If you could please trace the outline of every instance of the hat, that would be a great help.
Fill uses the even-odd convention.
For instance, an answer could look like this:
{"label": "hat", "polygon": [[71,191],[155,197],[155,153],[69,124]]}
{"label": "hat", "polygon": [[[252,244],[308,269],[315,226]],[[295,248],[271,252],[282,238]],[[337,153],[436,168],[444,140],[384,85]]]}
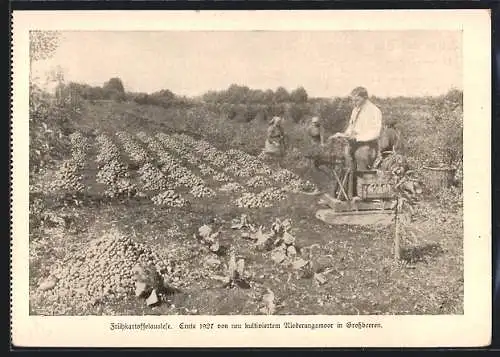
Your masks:
{"label": "hat", "polygon": [[311,121],[313,123],[319,122],[319,117],[318,116],[314,116]]}

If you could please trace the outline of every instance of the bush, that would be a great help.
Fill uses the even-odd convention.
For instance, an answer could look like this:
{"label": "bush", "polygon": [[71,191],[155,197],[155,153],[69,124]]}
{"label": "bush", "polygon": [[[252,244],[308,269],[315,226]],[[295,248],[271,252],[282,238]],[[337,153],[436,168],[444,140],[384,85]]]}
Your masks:
{"label": "bush", "polygon": [[310,110],[308,106],[304,104],[291,104],[288,108],[287,113],[287,117],[291,120],[296,123],[300,123],[306,119],[306,117],[310,115]]}
{"label": "bush", "polygon": [[108,82],[104,83],[103,88],[106,92],[115,92],[124,94],[125,92],[124,86],[123,83],[120,78],[111,78]]}
{"label": "bush", "polygon": [[427,109],[425,114],[415,111],[407,115],[398,125],[405,141],[403,150],[416,161],[423,165],[438,167],[449,166],[453,166],[462,159],[463,147],[463,114],[461,106],[452,108],[445,104],[444,100],[435,104]]}
{"label": "bush", "polygon": [[36,173],[41,169],[49,167],[57,160],[63,159],[65,154],[69,152],[69,143],[65,138],[72,130],[73,121],[78,121],[80,114],[80,98],[70,92],[66,91],[59,92],[58,97],[45,92],[33,82],[30,86],[29,117],[29,165],[30,173]]}

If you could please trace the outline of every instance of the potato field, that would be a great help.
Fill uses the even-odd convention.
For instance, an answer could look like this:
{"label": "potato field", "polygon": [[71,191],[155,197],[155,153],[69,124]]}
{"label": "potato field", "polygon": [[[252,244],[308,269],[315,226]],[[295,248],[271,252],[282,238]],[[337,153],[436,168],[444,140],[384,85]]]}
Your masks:
{"label": "potato field", "polygon": [[[118,111],[108,111],[110,118],[97,115],[99,104],[87,104],[78,115],[82,117],[96,116],[92,129],[82,126],[63,131],[57,140],[68,144],[44,167],[32,172],[30,179],[30,313],[37,315],[60,315],[241,314],[463,314],[463,247],[461,205],[452,205],[448,198],[461,195],[459,189],[452,187],[440,193],[422,197],[404,234],[401,261],[393,261],[393,227],[339,225],[330,226],[314,217],[320,207],[317,192],[327,192],[330,178],[288,161],[283,168],[263,160],[242,145],[223,145],[211,139],[211,132],[190,133],[175,126],[161,126],[151,113],[160,109],[134,104],[112,104],[124,112],[127,105],[143,115],[134,117],[141,124],[125,125],[128,119],[118,118]],[[258,137],[249,137],[250,141],[264,141]]]}

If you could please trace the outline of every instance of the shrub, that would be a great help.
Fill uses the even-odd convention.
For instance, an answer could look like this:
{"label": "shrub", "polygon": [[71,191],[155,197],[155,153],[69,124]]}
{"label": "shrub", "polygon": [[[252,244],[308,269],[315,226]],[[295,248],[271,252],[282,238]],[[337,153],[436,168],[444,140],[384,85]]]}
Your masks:
{"label": "shrub", "polygon": [[442,100],[429,107],[426,114],[420,113],[415,111],[409,114],[399,123],[399,127],[405,142],[404,151],[422,165],[437,166],[452,166],[462,159],[463,145],[463,114],[461,106],[451,108]]}
{"label": "shrub", "polygon": [[290,100],[295,103],[299,104],[303,104],[307,103],[308,97],[307,91],[302,87],[299,87],[291,92],[290,95]]}
{"label": "shrub", "polygon": [[63,159],[65,154],[69,152],[70,144],[64,137],[71,132],[72,120],[77,120],[80,113],[79,101],[74,100],[70,97],[66,96],[64,92],[57,98],[43,90],[35,84],[30,84],[29,119],[30,123],[29,128],[29,167],[31,173],[35,173],[46,166],[50,166],[54,161]]}
{"label": "shrub", "polygon": [[110,80],[105,83],[104,82],[103,89],[106,91],[112,92],[125,93],[125,91],[123,83],[120,78],[111,78]]}
{"label": "shrub", "polygon": [[291,104],[287,109],[287,117],[294,122],[297,123],[304,121],[305,118],[310,114],[310,110],[307,105],[303,104]]}

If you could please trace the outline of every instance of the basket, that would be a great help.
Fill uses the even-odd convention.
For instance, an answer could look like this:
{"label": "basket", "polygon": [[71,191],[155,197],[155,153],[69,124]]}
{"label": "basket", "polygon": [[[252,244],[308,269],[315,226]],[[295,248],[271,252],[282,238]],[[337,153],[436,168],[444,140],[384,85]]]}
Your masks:
{"label": "basket", "polygon": [[435,190],[449,187],[453,182],[456,172],[456,168],[446,167],[442,168],[430,167],[424,166],[423,168],[425,175],[425,181],[427,186],[431,189]]}

